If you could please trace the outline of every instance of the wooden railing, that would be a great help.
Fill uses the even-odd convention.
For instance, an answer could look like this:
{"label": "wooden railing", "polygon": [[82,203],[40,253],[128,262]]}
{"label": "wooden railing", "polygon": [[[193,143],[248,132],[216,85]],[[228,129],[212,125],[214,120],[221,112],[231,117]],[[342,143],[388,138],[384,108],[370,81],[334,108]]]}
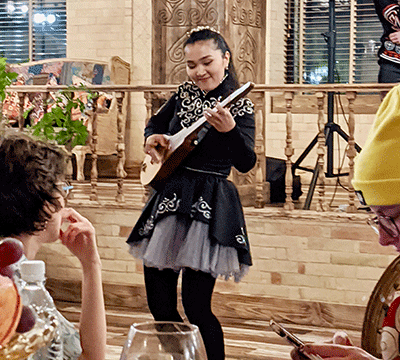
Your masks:
{"label": "wooden railing", "polygon": [[[317,182],[318,194],[317,210],[322,211],[327,209],[324,199],[325,136],[324,129],[326,122],[326,116],[325,112],[327,93],[332,92],[345,94],[348,102],[348,110],[349,134],[347,155],[349,167],[348,185],[350,189],[347,209],[348,213],[356,211],[354,191],[351,184],[354,168],[354,158],[356,154],[354,135],[355,127],[355,113],[354,103],[359,93],[377,93],[390,90],[395,84],[374,84],[342,84],[302,85],[296,84],[274,85],[259,84],[255,86],[251,96],[255,105],[256,132],[255,149],[258,158],[257,165],[250,175],[254,193],[252,200],[252,206],[260,208],[265,205],[265,161],[266,155],[265,151],[266,105],[266,94],[274,93],[283,93],[286,105],[286,145],[284,151],[286,158],[286,201],[284,205],[285,210],[290,211],[294,209],[294,204],[292,200],[292,168],[294,151],[292,141],[294,131],[292,117],[292,105],[296,96],[306,93],[316,98],[318,119],[317,165],[319,169]],[[147,86],[121,85],[93,85],[86,87],[94,92],[98,91],[112,93],[117,100],[118,108],[118,136],[116,146],[118,157],[118,166],[122,169],[125,156],[125,140],[123,136],[125,120],[122,104],[128,93],[143,93],[146,107],[147,119],[153,114],[152,104],[155,99],[167,99],[176,89],[176,85],[155,85]],[[67,89],[67,86],[33,86],[11,86],[7,90],[18,92],[20,103],[20,127],[23,126],[23,104],[25,93],[43,93],[44,99],[48,98],[50,92]],[[96,128],[96,111],[93,111],[93,131],[91,139],[92,162],[91,177],[91,200],[96,202],[98,198],[97,189],[98,174],[97,169],[97,148],[98,136]],[[116,202],[124,203],[123,180],[123,171],[118,171],[117,176],[117,189]],[[142,146],[142,142],[136,146]]]}

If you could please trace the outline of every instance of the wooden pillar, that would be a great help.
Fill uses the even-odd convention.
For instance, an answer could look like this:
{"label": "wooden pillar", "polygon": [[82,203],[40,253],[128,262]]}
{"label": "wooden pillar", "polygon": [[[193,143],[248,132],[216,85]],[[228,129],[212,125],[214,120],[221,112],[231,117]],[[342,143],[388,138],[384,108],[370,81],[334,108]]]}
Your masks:
{"label": "wooden pillar", "polygon": [[294,209],[294,206],[292,198],[293,187],[292,164],[291,158],[294,154],[294,150],[292,144],[292,104],[294,96],[294,92],[292,91],[285,92],[286,108],[286,139],[285,156],[287,157],[286,162],[285,188],[286,196],[286,200],[283,208],[290,211]]}
{"label": "wooden pillar", "polygon": [[325,177],[324,170],[325,146],[325,135],[324,131],[325,127],[325,116],[324,112],[325,92],[317,92],[316,95],[317,99],[318,113],[318,134],[317,155],[318,177],[318,194],[319,192],[317,207],[317,211],[326,211],[326,206],[324,198],[325,194]]}
{"label": "wooden pillar", "polygon": [[265,92],[258,92],[254,94],[255,102],[255,116],[256,126],[255,147],[255,151],[257,155],[257,160],[255,174],[255,201],[254,205],[256,208],[260,208],[264,207],[265,203],[269,201],[269,183],[265,182],[266,176],[266,163],[264,131],[264,119],[263,115],[264,101]]}
{"label": "wooden pillar", "polygon": [[349,201],[348,206],[346,211],[350,213],[356,212],[357,210],[354,199],[355,199],[355,194],[354,189],[352,185],[352,181],[354,174],[354,159],[356,155],[355,142],[354,135],[355,127],[354,104],[355,98],[356,100],[357,93],[353,91],[349,91],[345,93],[349,103],[349,118],[348,122],[349,130],[348,147],[347,154],[349,162],[349,174],[348,178],[349,196]]}
{"label": "wooden pillar", "polygon": [[120,203],[125,201],[123,190],[123,180],[127,175],[124,169],[125,159],[125,152],[124,133],[125,121],[123,111],[123,103],[125,95],[125,92],[118,92],[115,94],[117,101],[117,110],[118,108],[117,117],[117,142],[116,147],[118,160],[117,167],[117,190],[116,201]]}
{"label": "wooden pillar", "polygon": [[98,178],[97,161],[98,157],[97,150],[98,137],[97,130],[97,96],[93,98],[93,111],[91,116],[93,116],[92,127],[92,134],[90,146],[91,146],[91,157],[92,161],[91,174],[91,188],[90,201],[98,201],[97,186]]}
{"label": "wooden pillar", "polygon": [[23,114],[24,116],[24,100],[26,95],[27,94],[21,91],[18,91],[19,105],[19,115],[18,120],[19,130],[23,130],[25,120]]}
{"label": "wooden pillar", "polygon": [[[151,92],[144,92],[144,95],[146,107],[146,115],[147,113],[145,124],[147,124],[149,120],[152,115],[152,103],[154,94]],[[142,200],[143,203],[146,203],[149,198],[151,194],[151,187],[147,185],[143,187],[144,190]]]}

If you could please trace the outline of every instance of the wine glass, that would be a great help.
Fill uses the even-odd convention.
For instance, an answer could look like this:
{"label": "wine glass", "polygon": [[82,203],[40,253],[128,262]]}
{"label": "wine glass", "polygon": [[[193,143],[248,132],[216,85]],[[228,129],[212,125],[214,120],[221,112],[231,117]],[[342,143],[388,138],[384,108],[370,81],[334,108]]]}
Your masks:
{"label": "wine glass", "polygon": [[198,327],[191,324],[176,322],[163,322],[151,321],[149,322],[134,324],[130,327],[129,333],[121,354],[120,360],[207,360],[206,352]]}

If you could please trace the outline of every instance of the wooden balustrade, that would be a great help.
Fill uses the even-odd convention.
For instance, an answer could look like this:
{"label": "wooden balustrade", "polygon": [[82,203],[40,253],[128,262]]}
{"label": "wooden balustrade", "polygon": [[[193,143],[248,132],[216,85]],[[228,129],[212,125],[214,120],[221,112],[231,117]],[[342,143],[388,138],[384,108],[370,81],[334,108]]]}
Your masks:
{"label": "wooden balustrade", "polygon": [[[265,158],[265,130],[268,119],[265,104],[266,96],[272,93],[283,93],[285,101],[286,124],[286,145],[282,152],[286,157],[286,201],[284,205],[285,210],[292,211],[294,207],[292,196],[292,189],[293,178],[292,169],[294,152],[292,143],[294,134],[296,130],[293,126],[292,112],[294,99],[300,94],[305,93],[316,99],[318,118],[317,122],[318,136],[317,144],[318,194],[317,210],[322,211],[328,210],[324,200],[325,187],[324,183],[325,149],[325,140],[324,127],[326,123],[326,116],[324,111],[326,94],[332,92],[345,94],[348,102],[348,111],[349,133],[347,154],[349,166],[349,185],[350,190],[347,211],[352,212],[356,211],[354,191],[351,184],[351,180],[354,172],[354,158],[357,152],[354,136],[355,128],[355,102],[358,93],[377,93],[390,90],[395,84],[375,84],[339,84],[305,85],[295,84],[275,85],[257,84],[250,96],[255,103],[256,119],[256,137],[255,142],[258,161],[251,177],[254,189],[253,206],[258,207],[263,207],[265,203]],[[118,108],[117,122],[118,134],[115,146],[117,151],[118,162],[117,169],[117,193],[115,199],[118,203],[124,203],[123,180],[126,174],[124,170],[125,153],[124,130],[125,118],[124,120],[123,101],[129,93],[136,92],[143,93],[145,101],[147,119],[153,114],[153,99],[167,99],[175,89],[177,85],[157,85],[145,86],[123,85],[91,85],[86,87],[95,92],[101,91],[114,94]],[[18,92],[20,104],[20,117],[18,123],[20,130],[24,125],[23,113],[23,104],[26,93],[43,93],[46,100],[51,92],[62,90],[67,90],[68,86],[50,86],[26,85],[24,86],[10,86],[7,90]],[[91,191],[90,200],[98,201],[97,186],[98,177],[97,166],[98,138],[96,121],[97,113],[95,103],[92,116],[93,129],[90,141],[92,156],[91,183]],[[135,145],[142,147],[142,143]]]}

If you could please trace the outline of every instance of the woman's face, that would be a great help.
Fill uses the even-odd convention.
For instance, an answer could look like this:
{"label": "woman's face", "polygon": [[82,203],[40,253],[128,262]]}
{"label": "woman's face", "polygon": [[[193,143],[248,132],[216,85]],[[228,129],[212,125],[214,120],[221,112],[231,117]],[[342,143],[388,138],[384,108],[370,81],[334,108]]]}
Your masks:
{"label": "woman's face", "polygon": [[[387,221],[389,221],[395,229],[400,229],[400,205],[393,205],[389,206],[370,206],[373,211],[376,215],[386,217]],[[400,236],[395,237],[390,235],[380,224],[379,227],[379,243],[384,246],[394,245],[396,248],[400,253]]]}
{"label": "woman's face", "polygon": [[211,40],[202,40],[185,46],[186,66],[187,73],[189,77],[198,87],[204,91],[210,91],[216,88],[222,81],[225,75],[225,69],[228,67],[230,55],[228,51],[224,54],[217,48],[214,40],[210,39]]}

